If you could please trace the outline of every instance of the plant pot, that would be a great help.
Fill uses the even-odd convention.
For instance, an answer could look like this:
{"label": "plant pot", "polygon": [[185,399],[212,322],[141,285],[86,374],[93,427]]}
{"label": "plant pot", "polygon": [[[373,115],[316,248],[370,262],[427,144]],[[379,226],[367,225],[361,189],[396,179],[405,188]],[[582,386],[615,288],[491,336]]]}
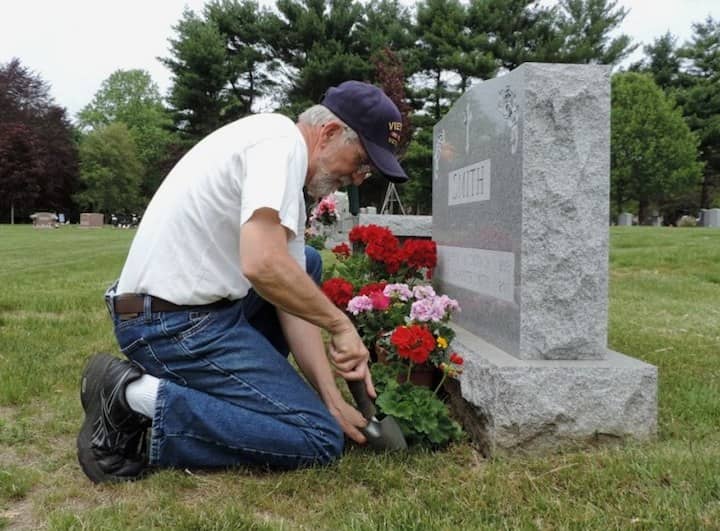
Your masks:
{"label": "plant pot", "polygon": [[[410,373],[410,381],[412,384],[433,389],[439,384],[442,378],[442,372],[433,365],[427,363],[422,364],[414,364]],[[374,348],[378,363],[384,364],[388,364],[388,351],[377,343]],[[407,370],[405,369],[398,374],[397,379],[398,383],[404,383],[407,379]]]}
{"label": "plant pot", "polygon": [[[442,375],[440,371],[435,366],[425,363],[426,364],[414,365],[413,366],[410,373],[410,381],[412,384],[433,389],[440,383]],[[404,383],[407,378],[407,372],[402,372],[398,375],[397,379],[399,383]]]}

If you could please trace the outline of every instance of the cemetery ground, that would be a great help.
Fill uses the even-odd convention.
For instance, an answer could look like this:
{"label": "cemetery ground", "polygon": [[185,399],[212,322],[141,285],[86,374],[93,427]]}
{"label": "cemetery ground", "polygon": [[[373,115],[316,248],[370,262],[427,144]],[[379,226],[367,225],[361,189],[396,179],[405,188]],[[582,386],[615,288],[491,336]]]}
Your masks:
{"label": "cemetery ground", "polygon": [[101,296],[106,286],[118,275],[134,231],[106,229],[87,231],[72,227],[40,231],[27,226],[0,225],[0,529],[23,529],[623,529],[720,529],[720,229],[620,227],[611,230],[609,347],[659,366],[659,422],[657,441],[581,447],[550,455],[483,458],[468,441],[438,452],[416,451],[382,456],[354,446],[334,467],[280,473],[245,469],[221,472],[163,471],[137,483],[95,486],[84,477],[75,458],[75,437],[82,419],[77,380],[87,355],[99,351],[118,353]]}

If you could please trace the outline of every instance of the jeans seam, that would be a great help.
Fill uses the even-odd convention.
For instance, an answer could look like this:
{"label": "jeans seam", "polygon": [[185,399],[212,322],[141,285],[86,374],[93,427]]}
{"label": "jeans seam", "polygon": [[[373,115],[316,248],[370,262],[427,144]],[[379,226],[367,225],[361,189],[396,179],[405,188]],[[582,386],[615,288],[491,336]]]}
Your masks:
{"label": "jeans seam", "polygon": [[[251,452],[259,455],[285,457],[299,458],[311,460],[320,460],[318,454],[284,453],[276,452],[243,446],[236,446],[225,443],[221,444],[212,439],[198,435],[192,432],[178,432],[176,433],[163,433],[164,437],[169,438],[184,438],[188,437],[234,451]],[[323,457],[328,457],[329,453],[323,447],[324,453]]]}
{"label": "jeans seam", "polygon": [[165,423],[164,418],[166,399],[166,387],[165,383],[161,378],[156,397],[156,402],[151,431],[151,441],[149,455],[149,464],[155,464],[159,461],[158,457],[161,451],[161,441],[164,437],[162,429]]}

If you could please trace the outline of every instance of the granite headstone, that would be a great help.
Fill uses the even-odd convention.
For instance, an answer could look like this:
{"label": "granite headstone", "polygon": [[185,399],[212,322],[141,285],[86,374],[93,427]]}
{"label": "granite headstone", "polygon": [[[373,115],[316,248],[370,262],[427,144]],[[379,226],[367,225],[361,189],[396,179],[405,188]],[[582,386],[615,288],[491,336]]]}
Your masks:
{"label": "granite headstone", "polygon": [[34,228],[57,228],[57,217],[54,213],[48,212],[36,212],[30,216]]}
{"label": "granite headstone", "polygon": [[104,221],[104,215],[101,213],[81,213],[80,218],[80,228],[102,228]]}
{"label": "granite headstone", "polygon": [[490,454],[499,449],[554,447],[566,440],[589,439],[597,435],[647,437],[655,434],[657,410],[657,368],[607,349],[610,67],[595,65],[559,65],[527,63],[507,75],[474,86],[461,97],[434,129],[433,182],[433,237],[438,245],[437,283],[440,290],[461,302],[462,310],[457,319],[455,349],[466,356],[465,370],[452,401],[464,404],[478,429],[473,432]]}
{"label": "granite headstone", "polygon": [[609,130],[597,122],[609,112],[609,67],[576,70],[572,67],[527,64],[514,73],[480,85],[464,94],[435,129],[436,150],[433,189],[433,238],[438,242],[440,259],[437,272],[444,292],[465,302],[458,323],[515,356],[525,359],[600,359],[604,354],[607,332],[607,285]]}
{"label": "granite headstone", "polygon": [[708,209],[704,210],[703,215],[703,227],[720,227],[720,208],[715,208],[713,209]]}
{"label": "granite headstone", "polygon": [[621,213],[618,217],[618,223],[616,223],[620,226],[632,226],[633,222],[633,215],[630,213]]}

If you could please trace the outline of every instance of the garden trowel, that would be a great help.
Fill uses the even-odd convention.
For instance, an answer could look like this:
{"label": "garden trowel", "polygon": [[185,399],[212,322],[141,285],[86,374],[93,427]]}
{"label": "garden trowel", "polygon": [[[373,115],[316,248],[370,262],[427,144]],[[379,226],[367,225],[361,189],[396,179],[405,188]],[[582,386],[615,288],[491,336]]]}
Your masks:
{"label": "garden trowel", "polygon": [[356,403],[358,408],[368,422],[367,426],[362,430],[368,441],[369,446],[376,450],[403,450],[407,448],[407,444],[401,429],[396,419],[392,417],[388,416],[379,421],[376,416],[377,411],[375,406],[367,393],[365,382],[361,381],[348,381],[348,387]]}

